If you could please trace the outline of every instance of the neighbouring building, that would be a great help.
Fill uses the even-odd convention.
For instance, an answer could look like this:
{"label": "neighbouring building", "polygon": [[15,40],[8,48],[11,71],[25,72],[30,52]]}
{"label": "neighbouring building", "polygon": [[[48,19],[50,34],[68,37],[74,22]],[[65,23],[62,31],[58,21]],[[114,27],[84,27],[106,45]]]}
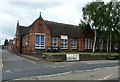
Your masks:
{"label": "neighbouring building", "polygon": [[15,43],[15,37],[14,39],[10,39],[8,44],[7,47],[10,52],[15,52],[16,48]]}
{"label": "neighbouring building", "polygon": [[[86,28],[86,29],[83,30],[78,26],[68,24],[60,23],[45,20],[41,17],[41,13],[39,17],[39,18],[36,19],[31,25],[26,27],[27,26],[22,26],[19,24],[19,20],[17,23],[16,32],[14,43],[14,48],[10,47],[9,48],[14,51],[18,53],[22,53],[29,54],[33,52],[35,52],[46,51],[48,46],[59,46],[61,49],[61,51],[66,50],[73,49],[71,50],[86,51],[92,51],[93,45],[94,31],[93,33],[92,28],[91,30],[89,23]],[[9,45],[13,46],[10,44],[9,44]],[[13,40],[12,43],[13,45]]]}

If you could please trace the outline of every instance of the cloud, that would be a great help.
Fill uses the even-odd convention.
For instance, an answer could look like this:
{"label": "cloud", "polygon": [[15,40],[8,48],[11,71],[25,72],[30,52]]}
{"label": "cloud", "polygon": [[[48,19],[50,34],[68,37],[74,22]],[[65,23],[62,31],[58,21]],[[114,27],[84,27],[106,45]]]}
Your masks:
{"label": "cloud", "polygon": [[[20,21],[20,25],[28,26],[34,22],[39,16],[39,12],[42,12],[42,15],[43,19],[57,22],[66,23],[76,25],[78,25],[80,21],[81,18],[82,20],[82,7],[90,1],[96,1],[94,0],[62,0],[1,0],[0,3],[0,35],[0,40],[2,40],[2,41],[7,38],[8,39],[15,37],[16,25],[18,19]],[[107,0],[103,0],[105,1]]]}

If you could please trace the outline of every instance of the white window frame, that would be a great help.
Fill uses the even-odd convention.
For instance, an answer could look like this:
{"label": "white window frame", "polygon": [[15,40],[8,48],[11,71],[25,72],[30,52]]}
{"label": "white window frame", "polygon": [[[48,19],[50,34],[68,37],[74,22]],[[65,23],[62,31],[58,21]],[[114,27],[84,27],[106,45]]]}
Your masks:
{"label": "white window frame", "polygon": [[[61,49],[68,49],[68,39],[62,39],[61,39]],[[64,41],[63,43],[62,40]],[[62,44],[63,44],[63,45],[62,46]]]}
{"label": "white window frame", "polygon": [[89,38],[85,38],[85,42],[84,45],[85,49],[92,49],[93,47],[93,40]]}
{"label": "white window frame", "polygon": [[[68,49],[68,36],[66,35],[61,35],[61,49]],[[63,39],[64,42],[62,42]],[[63,44],[63,45],[62,46],[62,44]]]}
{"label": "white window frame", "polygon": [[75,39],[71,39],[71,49],[77,49],[77,40]]}
{"label": "white window frame", "polygon": [[[52,37],[51,42],[51,46],[58,46],[58,38],[56,37]],[[56,43],[55,41],[56,38]]]}
{"label": "white window frame", "polygon": [[[38,45],[38,44],[36,44],[36,41],[35,41],[35,49],[45,49],[45,34],[44,33],[35,33],[35,40],[36,40],[36,36],[42,36],[43,35],[44,36],[44,45],[42,45],[40,44]],[[38,42],[41,43],[41,42]],[[40,41],[40,40],[39,40]]]}

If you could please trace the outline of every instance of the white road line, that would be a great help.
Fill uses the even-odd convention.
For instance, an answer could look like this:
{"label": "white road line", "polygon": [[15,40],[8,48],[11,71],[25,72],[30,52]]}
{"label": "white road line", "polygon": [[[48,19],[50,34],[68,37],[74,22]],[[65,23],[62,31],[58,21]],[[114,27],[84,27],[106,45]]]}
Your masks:
{"label": "white road line", "polygon": [[99,80],[105,80],[114,74],[111,74],[101,79],[96,79]]}
{"label": "white road line", "polygon": [[92,69],[95,71],[100,69],[102,68],[95,68],[97,69]]}
{"label": "white road line", "polygon": [[0,61],[0,69],[4,68],[3,67],[3,64],[1,59]]}
{"label": "white road line", "polygon": [[15,56],[17,57],[27,61],[33,63],[33,64],[37,64],[37,63],[29,59],[16,55]]}
{"label": "white road line", "polygon": [[61,68],[66,66],[51,66],[49,67],[56,68]]}
{"label": "white road line", "polygon": [[102,79],[104,80],[110,77],[111,76],[113,75],[111,74],[107,76]]}
{"label": "white road line", "polygon": [[85,72],[89,72],[93,70],[85,70]]}
{"label": "white road line", "polygon": [[86,62],[86,64],[96,64],[109,63],[114,63],[119,61],[92,61],[90,62]]}
{"label": "white road line", "polygon": [[50,67],[54,68],[58,68],[55,66],[50,66]]}
{"label": "white road line", "polygon": [[12,71],[11,70],[8,70],[4,71],[4,73],[12,73]]}

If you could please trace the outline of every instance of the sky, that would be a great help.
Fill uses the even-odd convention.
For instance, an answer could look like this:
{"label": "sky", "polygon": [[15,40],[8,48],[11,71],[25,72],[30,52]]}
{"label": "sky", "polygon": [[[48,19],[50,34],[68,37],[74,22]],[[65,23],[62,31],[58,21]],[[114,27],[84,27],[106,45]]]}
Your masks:
{"label": "sky", "polygon": [[[75,25],[79,25],[80,21],[82,18],[82,8],[89,2],[94,1],[96,0],[19,0],[21,1],[13,0],[1,0],[0,3],[0,45],[3,44],[5,39],[13,39],[15,37],[16,27],[17,22],[19,19],[19,24],[25,26],[29,26],[31,24],[39,17],[41,11],[42,18],[45,20],[47,20],[57,22],[69,24]],[[104,0],[102,1],[109,2],[109,0],[108,0]]]}

